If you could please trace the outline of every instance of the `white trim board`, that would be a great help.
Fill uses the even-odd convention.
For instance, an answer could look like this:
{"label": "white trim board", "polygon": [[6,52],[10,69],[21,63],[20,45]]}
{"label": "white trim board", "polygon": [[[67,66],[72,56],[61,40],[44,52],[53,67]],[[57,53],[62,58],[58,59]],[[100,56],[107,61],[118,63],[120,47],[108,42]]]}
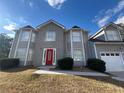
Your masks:
{"label": "white trim board", "polygon": [[124,44],[124,42],[95,42],[95,44]]}
{"label": "white trim board", "polygon": [[95,55],[97,59],[98,58],[96,46],[95,42],[93,46],[94,46]]}
{"label": "white trim board", "polygon": [[49,20],[49,21],[43,23],[37,26],[36,29],[37,29],[46,25],[53,22],[53,23],[57,25],[63,29],[66,29],[65,26],[64,26],[57,22],[53,20]]}
{"label": "white trim board", "polygon": [[72,34],[72,30],[70,30],[70,35],[71,47],[71,56],[73,59],[73,42],[72,37],[73,39]]}
{"label": "white trim board", "polygon": [[[14,37],[10,50],[8,58],[9,56],[9,59],[12,52],[12,49],[14,45],[16,36],[17,34],[17,32],[16,32]],[[13,56],[14,56],[14,55],[13,54]]]}
{"label": "white trim board", "polygon": [[[45,66],[46,64],[46,54],[43,53],[45,53],[47,49],[53,49],[53,59],[54,57],[52,66],[55,66],[56,64],[56,48],[43,48],[42,52],[43,50],[42,55],[42,65]],[[55,52],[55,53],[54,54],[54,52]]]}
{"label": "white trim board", "polygon": [[15,53],[14,54],[14,58],[16,58],[17,51],[20,40],[22,34],[22,30],[21,28],[18,39],[16,46]]}
{"label": "white trim board", "polygon": [[27,63],[28,56],[30,45],[32,34],[32,28],[30,34],[28,41],[28,44],[26,54],[24,65],[25,67]]}

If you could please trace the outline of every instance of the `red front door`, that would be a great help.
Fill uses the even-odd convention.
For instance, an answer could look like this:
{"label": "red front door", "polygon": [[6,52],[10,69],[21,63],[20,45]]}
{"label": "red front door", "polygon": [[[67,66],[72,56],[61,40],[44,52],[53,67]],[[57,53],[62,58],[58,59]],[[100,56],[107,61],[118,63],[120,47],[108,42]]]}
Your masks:
{"label": "red front door", "polygon": [[46,65],[52,65],[53,61],[53,49],[47,49],[46,52]]}

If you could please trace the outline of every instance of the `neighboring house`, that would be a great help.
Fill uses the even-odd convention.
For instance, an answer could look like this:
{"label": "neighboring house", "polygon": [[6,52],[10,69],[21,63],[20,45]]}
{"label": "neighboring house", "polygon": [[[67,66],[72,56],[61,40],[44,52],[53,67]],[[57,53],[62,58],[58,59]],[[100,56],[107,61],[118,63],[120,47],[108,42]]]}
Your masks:
{"label": "neighboring house", "polygon": [[76,26],[70,29],[66,29],[64,26],[53,20],[50,20],[46,22],[42,24],[41,24],[35,28],[33,28],[30,26],[26,26],[14,32],[16,32],[16,33],[13,44],[12,45],[9,57],[12,58],[20,58],[20,65],[23,66],[30,65],[39,66],[52,66],[56,65],[56,61],[59,59],[66,57],[72,57],[74,60],[74,66],[84,66],[86,65],[86,61],[88,58],[89,53],[88,48],[88,32]]}
{"label": "neighboring house", "polygon": [[111,23],[103,27],[97,32],[92,36],[90,37],[89,48],[91,52],[90,53],[89,57],[92,58],[96,57],[97,58],[104,60],[106,63],[106,67],[107,71],[124,71],[124,25],[122,24],[117,24]]}

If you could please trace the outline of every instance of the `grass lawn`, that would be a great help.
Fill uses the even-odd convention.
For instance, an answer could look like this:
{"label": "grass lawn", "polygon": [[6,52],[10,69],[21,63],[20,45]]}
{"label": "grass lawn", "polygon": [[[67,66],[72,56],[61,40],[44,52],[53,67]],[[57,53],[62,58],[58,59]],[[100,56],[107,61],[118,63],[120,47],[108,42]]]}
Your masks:
{"label": "grass lawn", "polygon": [[3,71],[0,72],[0,93],[124,93],[124,82],[115,81],[108,77],[83,77],[79,76],[65,75],[41,75],[31,74],[37,69],[31,68],[27,68],[29,69],[23,68],[17,68],[19,69],[14,69]]}

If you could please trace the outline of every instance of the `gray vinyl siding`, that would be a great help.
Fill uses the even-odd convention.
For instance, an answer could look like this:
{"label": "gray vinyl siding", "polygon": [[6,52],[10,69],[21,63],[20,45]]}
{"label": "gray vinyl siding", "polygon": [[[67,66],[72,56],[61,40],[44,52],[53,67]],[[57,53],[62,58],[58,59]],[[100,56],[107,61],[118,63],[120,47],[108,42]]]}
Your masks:
{"label": "gray vinyl siding", "polygon": [[66,31],[64,35],[65,35],[64,42],[65,40],[65,57],[71,57],[71,46],[70,35],[70,31]]}
{"label": "gray vinyl siding", "polygon": [[88,41],[88,47],[89,53],[88,54],[88,58],[96,58],[94,46],[94,42],[90,41]]}
{"label": "gray vinyl siding", "polygon": [[[41,66],[42,64],[43,49],[46,48],[56,48],[56,58],[57,60],[64,57],[64,30],[60,27],[53,23],[49,23],[51,24],[46,25],[43,27],[39,29],[38,30],[37,35],[36,33],[36,38],[34,52],[33,64],[36,66]],[[45,41],[46,36],[46,32],[48,31],[55,31],[56,35],[56,41],[50,41],[52,42],[48,41]]]}
{"label": "gray vinyl siding", "polygon": [[[85,62],[86,60],[87,61],[89,54],[88,41],[89,37],[88,39],[88,32],[83,32],[83,40],[84,46],[85,58]],[[86,62],[85,63],[86,66]]]}

